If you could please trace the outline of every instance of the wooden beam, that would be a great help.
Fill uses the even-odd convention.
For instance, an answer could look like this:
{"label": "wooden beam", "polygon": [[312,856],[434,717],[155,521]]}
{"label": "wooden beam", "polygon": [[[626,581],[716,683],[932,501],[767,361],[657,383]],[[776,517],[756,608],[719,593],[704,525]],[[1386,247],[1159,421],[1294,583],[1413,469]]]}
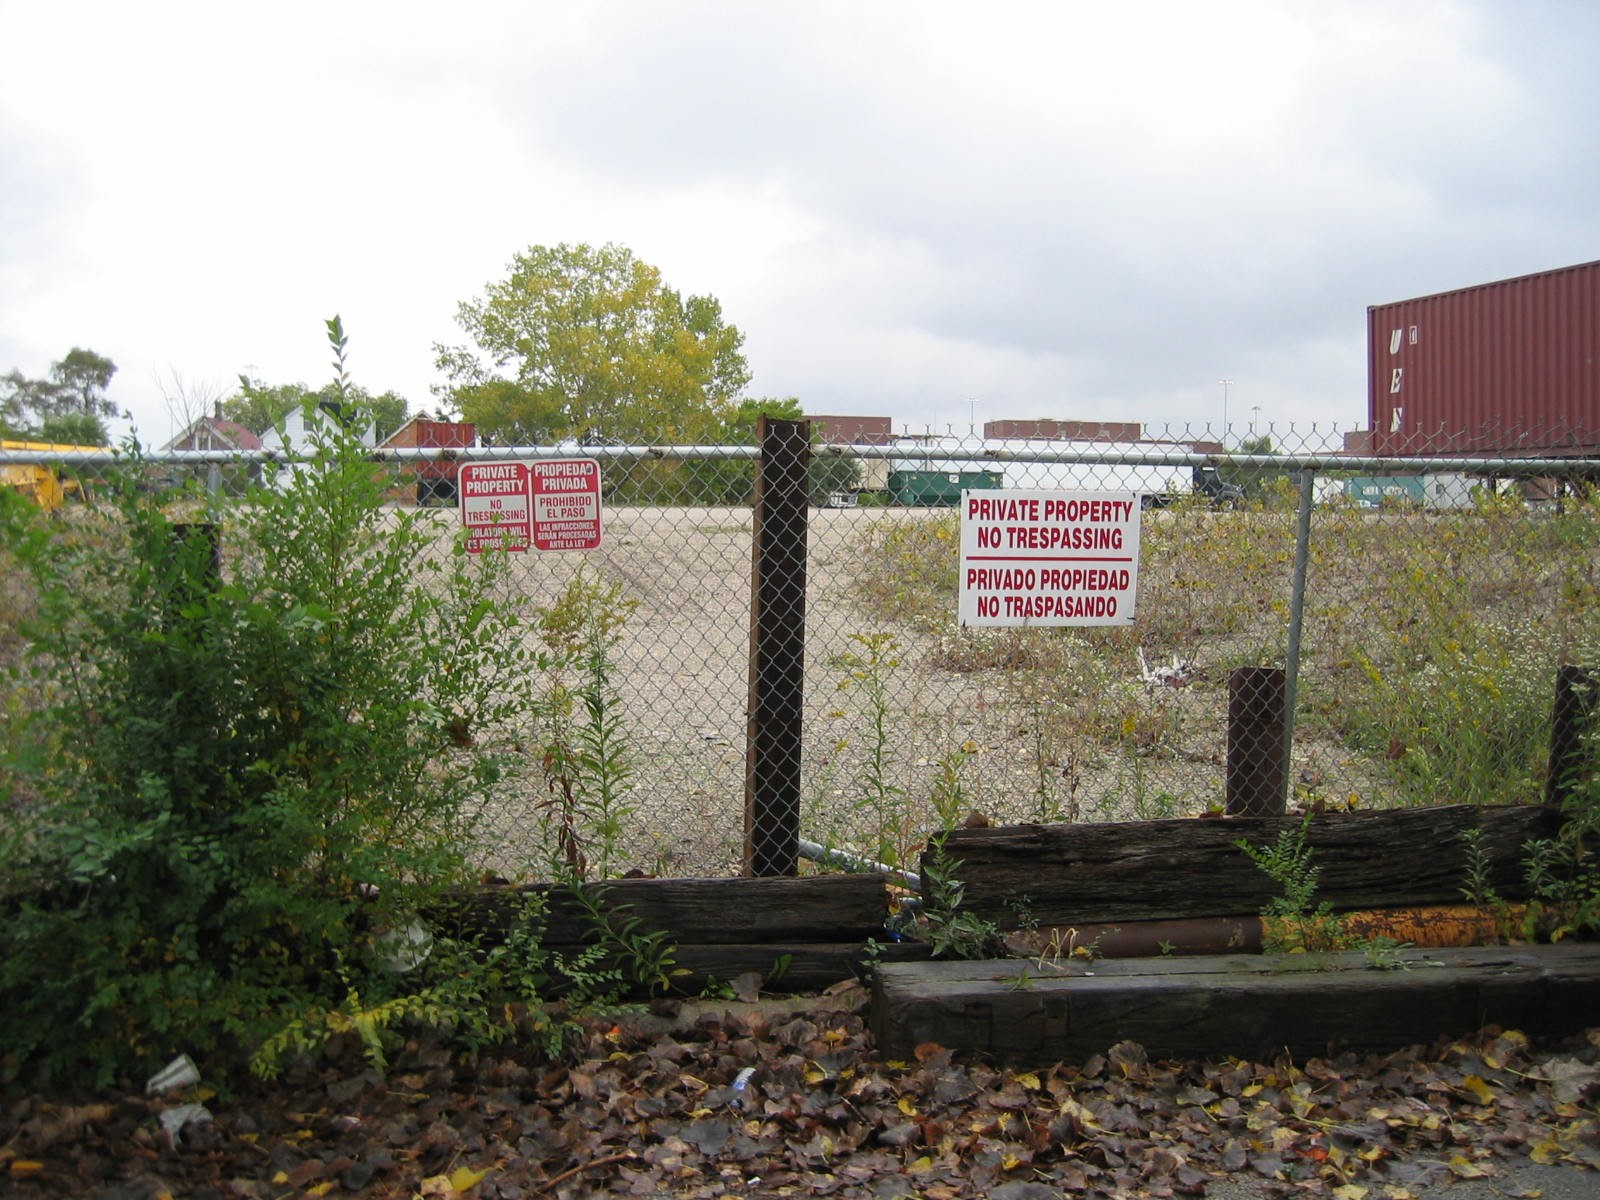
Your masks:
{"label": "wooden beam", "polygon": [[[605,910],[622,920],[637,918],[643,931],[663,930],[674,943],[687,945],[750,944],[781,946],[803,943],[857,943],[882,935],[888,912],[888,896],[883,875],[839,875],[798,878],[648,879],[606,881],[584,886],[602,900]],[[565,886],[542,884],[523,888],[502,887],[454,894],[441,903],[439,915],[448,926],[489,937],[503,932],[514,917],[521,897],[534,892],[546,906],[543,938],[552,945],[580,945],[593,939],[592,921]]]}
{"label": "wooden beam", "polygon": [[[1305,817],[1293,815],[1100,824],[1034,825],[952,831],[944,840],[944,852],[956,863],[955,876],[964,886],[963,907],[1013,929],[1026,917],[1045,925],[1257,914],[1279,890],[1238,846],[1241,839],[1259,848],[1273,845],[1282,830],[1295,831]],[[1327,900],[1338,910],[1449,903],[1462,900],[1469,858],[1463,832],[1478,829],[1490,866],[1489,884],[1507,901],[1528,896],[1522,861],[1526,841],[1556,836],[1561,820],[1555,810],[1537,806],[1454,806],[1327,814],[1310,817],[1306,839],[1319,873],[1315,901]]]}
{"label": "wooden beam", "polygon": [[1138,1043],[1151,1058],[1214,1058],[1238,1056],[1270,1061],[1285,1052],[1297,1058],[1350,1051],[1377,1052],[1469,1033],[1491,1022],[1542,1037],[1570,1036],[1591,1025],[1600,1005],[1600,945],[1572,945],[1403,952],[1408,970],[1373,970],[1361,954],[1251,956],[1068,962],[1059,969],[1027,960],[882,965],[875,973],[872,1020],[878,1052],[885,1059],[911,1059],[924,1042],[1028,1065],[1084,1060],[1125,1041]]}

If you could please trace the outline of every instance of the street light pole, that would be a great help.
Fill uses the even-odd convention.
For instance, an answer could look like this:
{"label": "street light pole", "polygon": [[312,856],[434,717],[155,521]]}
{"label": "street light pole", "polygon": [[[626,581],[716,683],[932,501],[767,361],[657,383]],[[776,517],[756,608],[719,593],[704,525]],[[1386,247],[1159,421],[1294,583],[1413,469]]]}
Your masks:
{"label": "street light pole", "polygon": [[969,435],[975,434],[975,406],[979,401],[975,398],[969,398]]}
{"label": "street light pole", "polygon": [[1228,433],[1228,411],[1229,389],[1233,381],[1225,378],[1218,381],[1223,389],[1222,429],[1221,438],[1222,443],[1225,449]]}

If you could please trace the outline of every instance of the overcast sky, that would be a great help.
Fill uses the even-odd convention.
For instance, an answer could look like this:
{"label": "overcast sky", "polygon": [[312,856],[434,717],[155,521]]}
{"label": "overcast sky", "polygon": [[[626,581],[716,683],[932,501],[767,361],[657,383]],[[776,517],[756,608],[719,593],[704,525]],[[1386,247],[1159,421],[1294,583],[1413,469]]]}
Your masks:
{"label": "overcast sky", "polygon": [[433,407],[434,343],[464,341],[454,313],[531,244],[620,242],[683,294],[713,294],[744,334],[754,396],[795,396],[809,413],[883,414],[918,431],[1003,417],[1058,417],[1220,427],[1276,429],[1365,425],[1365,306],[1600,258],[1600,2],[962,3],[577,2],[201,4],[0,0],[0,369],[40,375],[75,345],[110,356],[120,368],[110,393],[155,445],[172,433],[167,397],[221,395],[240,375],[319,386],[331,376],[323,319],[342,314],[357,382]]}

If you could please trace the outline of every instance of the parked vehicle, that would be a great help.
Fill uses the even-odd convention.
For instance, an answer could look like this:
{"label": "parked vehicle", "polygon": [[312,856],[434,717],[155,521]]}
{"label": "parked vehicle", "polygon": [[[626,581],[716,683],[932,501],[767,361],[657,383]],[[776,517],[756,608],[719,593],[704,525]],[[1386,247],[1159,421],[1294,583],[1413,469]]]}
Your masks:
{"label": "parked vehicle", "polygon": [[[0,463],[0,485],[17,489],[47,511],[58,510],[69,496],[81,494],[82,487],[78,479],[47,462]],[[82,452],[105,451],[104,447],[7,439],[0,441],[0,450],[32,452],[42,456],[62,452]]]}
{"label": "parked vehicle", "polygon": [[[1192,467],[1192,494],[1207,497],[1212,507],[1235,507],[1244,500],[1244,491],[1240,486],[1224,481],[1217,466],[1205,464]],[[1141,496],[1141,506],[1146,509],[1166,507],[1181,497],[1182,493],[1167,491],[1154,493],[1146,493]]]}

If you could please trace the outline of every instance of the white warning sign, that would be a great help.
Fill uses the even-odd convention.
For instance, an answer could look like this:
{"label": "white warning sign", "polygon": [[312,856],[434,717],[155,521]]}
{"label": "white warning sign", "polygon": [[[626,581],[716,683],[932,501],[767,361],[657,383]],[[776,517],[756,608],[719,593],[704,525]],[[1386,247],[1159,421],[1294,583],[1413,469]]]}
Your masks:
{"label": "white warning sign", "polygon": [[965,627],[1130,625],[1134,620],[1138,580],[1140,505],[1138,493],[976,489],[961,493],[958,621]]}

